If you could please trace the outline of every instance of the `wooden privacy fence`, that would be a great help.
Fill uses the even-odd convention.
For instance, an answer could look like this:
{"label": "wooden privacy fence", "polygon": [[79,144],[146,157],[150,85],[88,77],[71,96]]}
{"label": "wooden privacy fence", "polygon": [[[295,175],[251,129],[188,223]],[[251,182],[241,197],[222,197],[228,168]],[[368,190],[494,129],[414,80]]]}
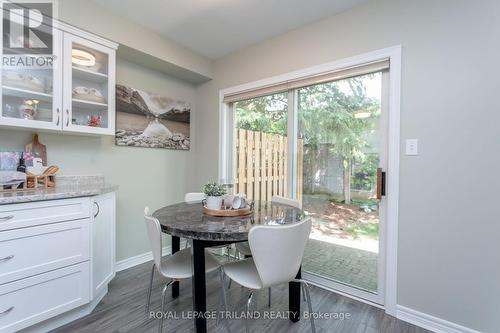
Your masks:
{"label": "wooden privacy fence", "polygon": [[[240,129],[236,129],[235,137],[236,139],[236,153],[235,158],[236,166],[235,189],[237,193],[246,193],[249,200],[255,200],[270,201],[273,195],[284,196],[288,196],[288,151],[287,147],[288,141],[286,136]],[[298,139],[297,197],[300,201],[302,194],[302,175],[303,141]]]}

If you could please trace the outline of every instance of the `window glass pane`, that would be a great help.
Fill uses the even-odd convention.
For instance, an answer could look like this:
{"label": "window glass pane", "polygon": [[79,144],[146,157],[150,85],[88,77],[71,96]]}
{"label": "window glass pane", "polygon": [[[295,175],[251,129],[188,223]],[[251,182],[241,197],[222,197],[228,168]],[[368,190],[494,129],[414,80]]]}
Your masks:
{"label": "window glass pane", "polygon": [[35,35],[36,39],[24,35],[27,27],[25,25],[28,21],[28,10],[21,4],[12,3],[8,1],[3,1],[3,36],[6,42],[2,44],[3,63],[0,68],[2,80],[2,95],[1,116],[13,121],[20,121],[33,122],[32,126],[46,127],[55,122],[54,115],[53,87],[55,78],[55,69],[62,64],[59,59],[53,57],[56,42],[55,33],[48,17],[52,12],[52,5],[32,2],[26,5],[31,10],[37,10],[43,17],[44,24],[34,27],[30,34]]}
{"label": "window glass pane", "polygon": [[313,217],[313,229],[305,253],[303,270],[329,280],[340,282],[373,293],[377,292],[377,279],[379,223],[379,203],[376,197],[377,168],[382,151],[380,143],[383,139],[379,124],[381,112],[382,74],[379,72],[328,83],[311,86],[299,89],[297,110],[298,122],[298,152],[297,193],[302,200],[304,209]]}
{"label": "window glass pane", "polygon": [[287,192],[287,114],[288,108],[287,93],[280,93],[233,103],[235,129],[234,134],[235,149],[234,156],[235,193],[246,193],[250,200],[259,200],[270,201],[273,194],[284,196]]}

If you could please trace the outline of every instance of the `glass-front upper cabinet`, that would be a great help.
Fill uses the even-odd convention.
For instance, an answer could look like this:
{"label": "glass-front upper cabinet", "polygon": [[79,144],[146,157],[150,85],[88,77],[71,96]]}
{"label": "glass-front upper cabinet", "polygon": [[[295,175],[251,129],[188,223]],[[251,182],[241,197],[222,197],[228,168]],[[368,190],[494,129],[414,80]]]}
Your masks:
{"label": "glass-front upper cabinet", "polygon": [[0,48],[1,63],[0,68],[0,127],[28,128],[45,130],[103,135],[115,135],[115,57],[118,44],[54,19],[51,13],[51,7],[44,2],[32,1],[29,8],[13,3],[3,2],[0,11],[2,18],[0,29],[2,44]]}
{"label": "glass-front upper cabinet", "polygon": [[2,21],[3,25],[1,54],[2,60],[0,81],[1,85],[0,104],[0,124],[7,126],[46,129],[61,129],[62,123],[62,81],[61,32],[50,25],[38,27],[37,34],[27,35],[23,34],[22,16],[17,20],[15,15],[16,11],[4,7],[2,11]]}
{"label": "glass-front upper cabinet", "polygon": [[65,32],[64,37],[64,67],[63,74],[64,78],[63,103],[63,130],[75,132],[114,135],[115,129],[115,50],[81,37]]}

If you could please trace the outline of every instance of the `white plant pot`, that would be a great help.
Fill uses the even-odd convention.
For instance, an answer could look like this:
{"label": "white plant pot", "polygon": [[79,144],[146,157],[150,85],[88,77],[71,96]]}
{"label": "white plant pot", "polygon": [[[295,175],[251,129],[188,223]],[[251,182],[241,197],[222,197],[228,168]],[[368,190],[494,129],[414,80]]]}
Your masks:
{"label": "white plant pot", "polygon": [[221,209],[223,197],[221,196],[214,197],[212,196],[208,196],[206,200],[206,205],[208,209],[213,210],[219,210]]}

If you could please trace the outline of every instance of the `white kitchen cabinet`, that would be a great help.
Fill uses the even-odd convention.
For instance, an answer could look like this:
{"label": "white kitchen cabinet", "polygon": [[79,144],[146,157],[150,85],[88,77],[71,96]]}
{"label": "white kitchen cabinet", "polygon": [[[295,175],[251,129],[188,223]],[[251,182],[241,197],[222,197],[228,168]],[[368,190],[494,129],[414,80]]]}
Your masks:
{"label": "white kitchen cabinet", "polygon": [[[27,128],[60,132],[102,135],[115,135],[115,73],[116,51],[118,44],[100,37],[60,22],[55,22],[53,30],[53,44],[54,66],[43,69],[24,69],[16,67],[6,68],[1,65],[0,85],[1,89],[0,98],[0,127]],[[0,47],[0,55],[4,53],[4,49]],[[36,111],[22,111],[32,109],[36,106]]]}
{"label": "white kitchen cabinet", "polygon": [[[8,68],[5,66],[0,66],[1,75],[0,76],[1,89],[0,100],[1,109],[0,116],[0,124],[5,126],[14,127],[28,128],[52,130],[62,130],[62,91],[63,87],[62,74],[62,66],[60,64],[60,56],[62,53],[62,32],[54,28],[54,38],[53,51],[56,56],[56,64],[52,68],[42,69],[28,69]],[[22,111],[27,104],[32,105],[36,104],[36,115],[31,115]],[[4,50],[0,46],[0,53],[4,56]]]}
{"label": "white kitchen cabinet", "polygon": [[70,198],[72,199],[42,201],[5,205],[0,205],[0,232],[13,229],[17,229],[59,222],[90,218],[91,203],[88,198]]}
{"label": "white kitchen cabinet", "polygon": [[[0,333],[9,333],[14,332],[59,315],[90,302],[88,278],[89,272],[89,261],[66,267],[9,283],[0,285],[0,314]],[[46,330],[35,330],[39,332],[43,332]]]}
{"label": "white kitchen cabinet", "polygon": [[[115,50],[81,37],[68,33],[64,33],[63,71],[65,86],[63,92],[63,130],[76,132],[115,135]],[[76,57],[80,57],[83,62],[92,61],[93,65],[82,65],[74,62]]]}
{"label": "white kitchen cabinet", "polygon": [[91,222],[92,244],[91,248],[92,264],[91,271],[92,297],[98,295],[107,288],[108,283],[114,278],[115,274],[115,192],[105,194],[93,197],[93,203],[94,209]]}
{"label": "white kitchen cabinet", "polygon": [[106,294],[108,285],[115,273],[115,192],[95,196],[0,205],[0,333],[22,330],[26,332],[46,332],[89,314]]}
{"label": "white kitchen cabinet", "polygon": [[43,225],[0,232],[0,260],[2,260],[0,267],[0,285],[9,282],[63,267],[75,264],[89,260],[90,246],[90,234],[89,230],[90,226],[89,219],[79,220]]}

